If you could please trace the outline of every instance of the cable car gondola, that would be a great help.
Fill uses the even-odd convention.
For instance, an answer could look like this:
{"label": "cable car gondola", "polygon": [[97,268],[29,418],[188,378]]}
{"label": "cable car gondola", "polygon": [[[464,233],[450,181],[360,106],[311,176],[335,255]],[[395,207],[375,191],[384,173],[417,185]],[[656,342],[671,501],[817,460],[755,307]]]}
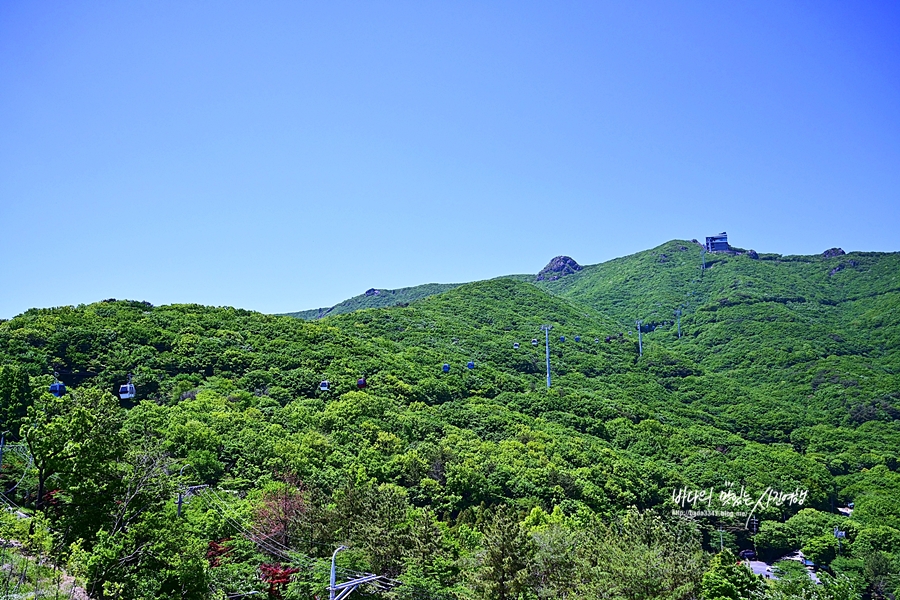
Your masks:
{"label": "cable car gondola", "polygon": [[474,361],[469,361],[467,364],[467,368],[469,369],[473,369],[475,368],[475,364]]}
{"label": "cable car gondola", "polygon": [[538,344],[538,340],[535,338],[531,340],[531,344],[534,346],[537,346]]}
{"label": "cable car gondola", "polygon": [[136,392],[135,387],[132,383],[131,375],[129,374],[127,383],[120,386],[119,389],[119,395],[122,400],[130,399],[135,397]]}
{"label": "cable car gondola", "polygon": [[513,344],[513,348],[515,349],[519,349],[520,345],[517,341],[516,343]]}
{"label": "cable car gondola", "polygon": [[450,365],[446,363],[442,365],[442,370],[444,373],[448,373],[450,370]]}
{"label": "cable car gondola", "polygon": [[367,383],[366,379],[363,377],[359,379],[358,378],[357,385],[358,389],[362,389],[367,387]]}
{"label": "cable car gondola", "polygon": [[320,382],[319,389],[321,391],[329,391],[329,382],[328,380],[324,380]]}
{"label": "cable car gondola", "polygon": [[49,386],[49,392],[53,395],[57,397],[61,397],[66,393],[66,389],[65,385],[58,380]]}
{"label": "cable car gondola", "polygon": [[574,341],[576,342],[580,342],[581,340],[580,336],[575,336]]}
{"label": "cable car gondola", "polygon": [[565,336],[560,336],[559,340],[561,341],[559,342],[565,342]]}

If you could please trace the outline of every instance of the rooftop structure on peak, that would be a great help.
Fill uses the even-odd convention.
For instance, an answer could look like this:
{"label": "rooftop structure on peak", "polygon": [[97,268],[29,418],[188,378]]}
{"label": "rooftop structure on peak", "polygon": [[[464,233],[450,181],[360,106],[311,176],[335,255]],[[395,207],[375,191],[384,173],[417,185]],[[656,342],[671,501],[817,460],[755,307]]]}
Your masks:
{"label": "rooftop structure on peak", "polygon": [[726,231],[713,236],[706,237],[706,251],[711,252],[726,251],[730,250],[730,245],[729,247]]}

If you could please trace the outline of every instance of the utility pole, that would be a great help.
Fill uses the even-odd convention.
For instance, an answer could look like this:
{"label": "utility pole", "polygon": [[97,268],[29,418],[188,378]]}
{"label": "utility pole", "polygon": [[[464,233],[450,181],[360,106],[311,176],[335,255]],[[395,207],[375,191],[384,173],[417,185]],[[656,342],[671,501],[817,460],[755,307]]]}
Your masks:
{"label": "utility pole", "polygon": [[5,441],[5,435],[11,432],[7,430],[1,433],[0,434],[0,468],[2,468],[2,460],[4,451]]}
{"label": "utility pole", "polygon": [[330,575],[329,598],[331,600],[335,600],[336,584],[336,564],[336,556],[340,551],[348,549],[344,546],[340,545],[334,552],[332,556],[331,565]]}
{"label": "utility pole", "polygon": [[724,549],[723,540],[723,530],[721,526],[719,526],[718,530],[720,538],[720,551],[721,553]]}
{"label": "utility pole", "polygon": [[638,319],[640,320],[636,320],[637,332],[638,330],[639,338],[639,355],[642,356],[642,330],[641,328],[642,324],[642,320]]}
{"label": "utility pole", "polygon": [[678,339],[681,339],[680,317],[682,313],[682,310],[679,306],[679,308],[675,310],[675,314],[677,321],[677,327]]}
{"label": "utility pole", "polygon": [[545,331],[545,339],[546,361],[546,381],[548,390],[551,386],[551,371],[550,364],[549,341],[549,332],[553,327],[550,325],[542,325],[541,329]]}
{"label": "utility pole", "polygon": [[[179,490],[177,502],[177,517],[180,517],[181,515],[182,508],[184,496],[184,489],[182,486]],[[186,463],[180,470],[179,475],[180,479],[183,475],[183,470],[191,465]]]}

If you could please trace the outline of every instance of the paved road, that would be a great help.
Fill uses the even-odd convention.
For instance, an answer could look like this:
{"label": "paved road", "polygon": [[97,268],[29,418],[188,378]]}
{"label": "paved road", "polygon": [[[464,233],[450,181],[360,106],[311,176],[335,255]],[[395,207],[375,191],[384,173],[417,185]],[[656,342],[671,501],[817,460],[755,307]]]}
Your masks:
{"label": "paved road", "polygon": [[[774,567],[762,561],[754,560],[750,561],[746,559],[743,563],[750,567],[755,574],[760,575],[765,578],[778,579],[774,572]],[[807,572],[812,581],[818,584],[820,581],[816,574],[807,568]]]}
{"label": "paved road", "polygon": [[754,560],[744,561],[744,563],[752,569],[754,573],[763,577],[776,578],[773,572],[773,568],[768,564],[762,561]]}

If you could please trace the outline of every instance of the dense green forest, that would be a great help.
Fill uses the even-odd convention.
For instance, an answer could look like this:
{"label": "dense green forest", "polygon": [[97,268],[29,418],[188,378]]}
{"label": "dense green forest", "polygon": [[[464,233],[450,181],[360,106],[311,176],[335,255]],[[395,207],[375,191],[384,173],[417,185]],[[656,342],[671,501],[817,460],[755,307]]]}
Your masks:
{"label": "dense green forest", "polygon": [[[519,276],[427,290],[396,305],[363,309],[364,301],[314,321],[234,309],[109,300],[85,306],[34,309],[0,324],[0,414],[6,435],[0,480],[9,510],[2,515],[5,592],[67,597],[74,585],[95,598],[239,598],[255,593],[274,598],[327,598],[331,555],[337,548],[338,582],[371,573],[379,576],[350,595],[377,594],[384,598],[536,599],[541,598],[893,598],[900,588],[900,253],[833,253],[829,256],[781,256],[735,251],[702,256],[696,243],[674,241],[644,252],[589,267],[552,281]],[[791,561],[777,562],[772,579],[755,577],[735,556],[748,548],[770,563],[798,550],[818,566],[819,585]],[[544,325],[548,325],[552,386],[546,387]],[[131,374],[137,397],[121,401],[116,394]],[[58,398],[48,392],[55,372],[68,391]]]}

